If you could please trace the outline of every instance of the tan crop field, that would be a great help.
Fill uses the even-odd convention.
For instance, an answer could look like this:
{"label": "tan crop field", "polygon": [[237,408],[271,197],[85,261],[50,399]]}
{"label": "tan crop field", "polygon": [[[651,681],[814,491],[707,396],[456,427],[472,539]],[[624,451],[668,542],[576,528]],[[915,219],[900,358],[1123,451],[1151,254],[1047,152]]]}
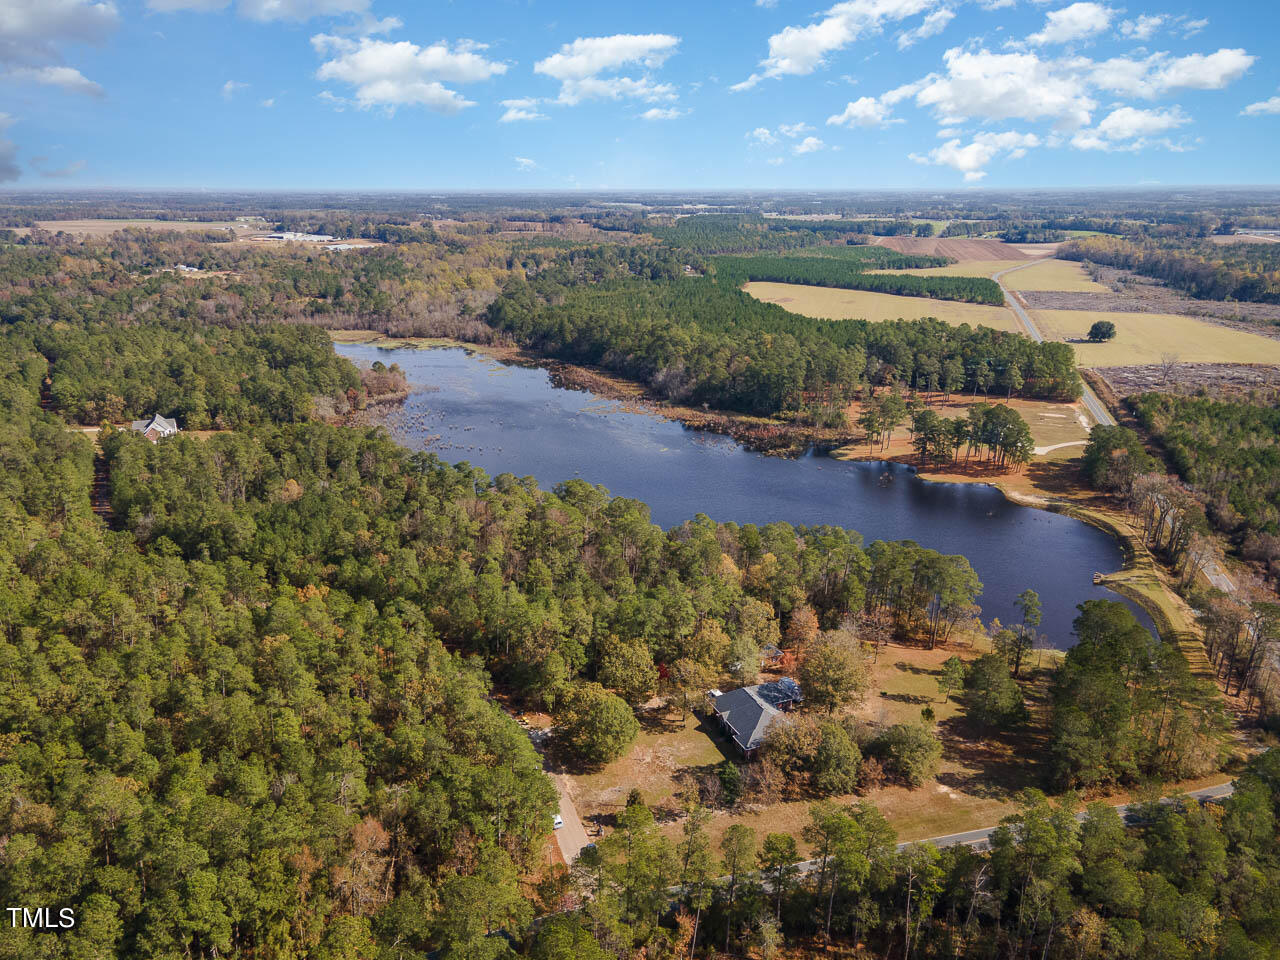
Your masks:
{"label": "tan crop field", "polygon": [[1110,293],[1109,288],[1090,279],[1079,262],[1052,259],[1009,273],[1002,281],[1008,289],[1015,291],[1055,291],[1089,293]]}
{"label": "tan crop field", "polygon": [[[1032,318],[1046,338],[1071,342],[1075,350],[1078,365],[1085,368],[1155,364],[1168,354],[1184,362],[1246,363],[1280,364],[1280,341],[1187,316],[1155,314],[1061,310],[1037,310],[1032,312]],[[1117,336],[1110,342],[1095,345],[1086,341],[1087,331],[1096,320],[1108,320],[1116,324]]]}
{"label": "tan crop field", "polygon": [[[240,235],[263,231],[268,225],[264,223],[242,223],[226,221],[210,222],[158,220],[146,219],[86,219],[76,220],[37,221],[37,226],[52,233],[62,232],[82,237],[103,237],[127,228],[151,229],[167,231],[190,232],[231,229]],[[19,228],[14,231],[20,235],[29,233],[29,228]]]}
{"label": "tan crop field", "polygon": [[933,317],[955,326],[966,323],[972,326],[983,325],[1005,331],[1019,331],[1017,321],[1009,309],[1001,307],[815,286],[766,282],[750,282],[743,287],[746,292],[762,301],[777,304],[792,312],[821,319],[840,319],[853,318],[873,321]]}
{"label": "tan crop field", "polygon": [[[869,273],[890,274],[906,274],[920,276],[944,276],[953,277],[958,276],[987,278],[1000,271],[1026,263],[1026,260],[1018,259],[1016,260],[969,260],[938,267],[895,270],[891,269],[868,271]],[[1019,275],[1013,273],[1011,277]]]}

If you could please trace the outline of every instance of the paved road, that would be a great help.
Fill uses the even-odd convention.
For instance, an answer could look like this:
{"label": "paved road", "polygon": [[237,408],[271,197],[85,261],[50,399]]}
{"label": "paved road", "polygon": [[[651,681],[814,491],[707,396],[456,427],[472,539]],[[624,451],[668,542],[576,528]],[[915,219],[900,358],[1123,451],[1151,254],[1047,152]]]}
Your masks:
{"label": "paved road", "polygon": [[[1044,338],[1013,292],[1004,286],[1001,279],[1008,274],[1046,261],[1042,259],[1032,261],[1009,268],[992,275],[991,279],[999,284],[1009,305],[1031,338],[1037,342],[1044,342]],[[1086,407],[1097,423],[1113,427],[1117,423],[1088,384],[1082,384],[1083,390],[1082,399]]]}

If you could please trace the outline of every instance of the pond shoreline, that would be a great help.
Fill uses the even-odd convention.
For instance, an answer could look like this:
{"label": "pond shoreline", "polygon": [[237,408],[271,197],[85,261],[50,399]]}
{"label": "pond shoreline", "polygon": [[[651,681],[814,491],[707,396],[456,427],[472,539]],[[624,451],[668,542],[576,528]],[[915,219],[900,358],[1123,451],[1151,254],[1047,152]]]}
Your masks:
{"label": "pond shoreline", "polygon": [[[648,397],[639,385],[593,368],[541,357],[509,345],[481,345],[440,338],[393,338],[364,331],[331,331],[335,342],[387,349],[460,349],[513,366],[546,371],[554,387],[587,392],[620,404],[626,411],[680,423],[688,429],[723,435],[754,451],[776,457],[797,459],[811,450],[844,461],[874,461],[901,464],[915,476],[930,483],[987,485],[1012,504],[1064,515],[1102,531],[1120,547],[1123,567],[1101,578],[1100,584],[1145,610],[1165,641],[1179,644],[1194,666],[1203,651],[1186,618],[1178,614],[1178,605],[1145,548],[1136,543],[1124,517],[1102,504],[1081,502],[1070,495],[1086,492],[1079,488],[1065,490],[1066,496],[1013,489],[1006,474],[969,475],[919,469],[913,458],[853,450],[855,439],[846,432],[801,428],[737,414],[721,414],[671,404]],[[769,440],[772,446],[762,450],[753,440]]]}

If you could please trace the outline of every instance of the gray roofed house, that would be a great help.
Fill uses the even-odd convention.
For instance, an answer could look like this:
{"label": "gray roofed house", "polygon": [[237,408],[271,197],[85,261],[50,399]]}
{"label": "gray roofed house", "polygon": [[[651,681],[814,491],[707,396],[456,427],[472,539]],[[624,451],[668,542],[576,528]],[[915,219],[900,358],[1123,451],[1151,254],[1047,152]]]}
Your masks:
{"label": "gray roofed house", "polygon": [[765,737],[770,726],[781,713],[788,711],[804,699],[799,686],[794,679],[788,677],[763,684],[739,688],[713,697],[712,708],[727,733],[747,759],[751,759]]}
{"label": "gray roofed house", "polygon": [[153,443],[159,439],[171,436],[180,431],[175,419],[166,418],[156,413],[152,418],[131,422],[131,429],[143,435]]}

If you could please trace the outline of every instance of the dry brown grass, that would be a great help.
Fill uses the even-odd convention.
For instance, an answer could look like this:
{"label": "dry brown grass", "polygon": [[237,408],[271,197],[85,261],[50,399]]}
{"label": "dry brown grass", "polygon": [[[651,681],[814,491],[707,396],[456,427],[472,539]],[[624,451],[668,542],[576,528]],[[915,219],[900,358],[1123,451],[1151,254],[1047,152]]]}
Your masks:
{"label": "dry brown grass", "polygon": [[[1046,338],[1072,342],[1079,367],[1127,366],[1159,363],[1162,357],[1170,354],[1185,362],[1248,363],[1280,364],[1280,340],[1181,315],[1059,310],[1035,310],[1031,316]],[[1097,320],[1108,320],[1116,324],[1117,336],[1113,340],[1100,344],[1087,343],[1086,338],[1090,326]]]}
{"label": "dry brown grass", "polygon": [[[75,220],[37,221],[37,226],[52,233],[62,232],[82,237],[103,237],[127,228],[151,229],[161,231],[195,232],[211,230],[232,229],[240,236],[264,230],[265,224],[250,224],[227,221],[209,222],[183,221],[167,221],[144,219],[86,219]],[[29,232],[25,227],[15,232],[21,234]]]}
{"label": "dry brown grass", "polygon": [[1090,279],[1080,263],[1053,259],[1017,270],[1002,279],[1008,289],[1016,291],[1056,291],[1090,293],[1109,293],[1109,288]]}
{"label": "dry brown grass", "polygon": [[989,277],[998,272],[1027,262],[1024,258],[1014,260],[969,260],[938,267],[898,270],[887,269],[867,272],[886,274],[907,274],[920,276],[979,277]]}
{"label": "dry brown grass", "polygon": [[764,302],[775,303],[793,312],[807,316],[825,319],[857,318],[873,321],[933,317],[953,325],[968,324],[972,326],[982,325],[1005,331],[1018,331],[1019,327],[1013,313],[1006,308],[992,306],[815,286],[766,282],[752,282],[744,286],[746,292]]}

